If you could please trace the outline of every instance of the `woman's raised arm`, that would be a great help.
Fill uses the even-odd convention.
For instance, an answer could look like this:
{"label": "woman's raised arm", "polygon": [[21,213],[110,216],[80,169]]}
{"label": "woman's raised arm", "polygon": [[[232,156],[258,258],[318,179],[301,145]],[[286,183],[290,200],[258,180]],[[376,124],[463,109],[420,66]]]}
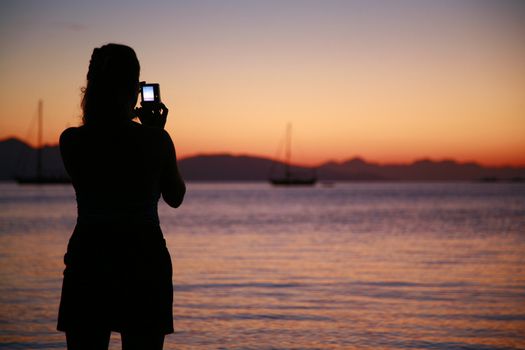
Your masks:
{"label": "woman's raised arm", "polygon": [[161,175],[161,192],[163,198],[168,205],[175,208],[180,206],[184,198],[186,187],[177,167],[177,162],[175,148],[170,135],[163,129],[162,136],[162,146],[165,153],[163,171]]}

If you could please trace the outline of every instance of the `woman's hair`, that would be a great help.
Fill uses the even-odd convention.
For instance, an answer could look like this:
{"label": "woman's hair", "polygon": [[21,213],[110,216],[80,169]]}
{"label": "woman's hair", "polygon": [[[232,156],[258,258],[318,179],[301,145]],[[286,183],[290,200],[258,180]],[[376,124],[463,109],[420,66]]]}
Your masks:
{"label": "woman's hair", "polygon": [[108,44],[99,48],[95,48],[92,54],[87,75],[87,83],[86,87],[82,89],[83,95],[81,105],[83,111],[83,115],[82,119],[84,124],[100,121],[106,123],[110,123],[118,120],[134,118],[132,112],[135,104],[139,85],[138,82],[140,71],[140,65],[136,55],[133,49],[127,46],[118,44]]}

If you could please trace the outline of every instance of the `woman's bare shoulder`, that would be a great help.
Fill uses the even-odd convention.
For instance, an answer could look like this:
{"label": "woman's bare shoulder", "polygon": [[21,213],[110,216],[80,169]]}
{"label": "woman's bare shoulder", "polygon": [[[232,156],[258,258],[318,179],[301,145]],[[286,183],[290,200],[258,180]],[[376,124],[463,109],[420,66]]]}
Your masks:
{"label": "woman's bare shoulder", "polygon": [[78,131],[79,127],[69,127],[62,132],[60,136],[60,143],[62,143],[63,141],[67,141],[66,142],[77,135],[78,135],[79,129]]}
{"label": "woman's bare shoulder", "polygon": [[71,143],[78,139],[82,133],[82,131],[84,128],[84,126],[81,126],[77,127],[70,127],[66,129],[61,133],[60,137],[59,142],[61,146],[70,144]]}
{"label": "woman's bare shoulder", "polygon": [[161,135],[159,136],[166,142],[172,143],[172,140],[170,135],[167,130],[163,129],[161,129],[160,132]]}

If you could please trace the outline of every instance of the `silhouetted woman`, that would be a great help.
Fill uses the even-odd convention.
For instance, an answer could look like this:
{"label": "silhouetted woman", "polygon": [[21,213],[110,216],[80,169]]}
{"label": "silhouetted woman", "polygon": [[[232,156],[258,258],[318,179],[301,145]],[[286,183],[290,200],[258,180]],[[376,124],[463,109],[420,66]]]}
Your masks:
{"label": "silhouetted woman", "polygon": [[[162,349],[165,335],[173,332],[172,302],[173,296],[171,260],[159,224],[157,205],[160,195],[170,207],[179,207],[186,191],[178,171],[174,146],[168,133],[163,129],[168,111],[162,103],[151,109],[135,108],[138,94],[140,65],[133,49],[124,45],[109,44],[93,50],[82,101],[83,126],[66,129],[60,137],[60,147],[65,167],[71,177],[76,194],[78,210],[78,219],[64,258],[65,268],[57,329],[66,332],[68,349],[107,349],[111,331],[121,332],[123,349]],[[142,125],[131,120],[138,115]]]}

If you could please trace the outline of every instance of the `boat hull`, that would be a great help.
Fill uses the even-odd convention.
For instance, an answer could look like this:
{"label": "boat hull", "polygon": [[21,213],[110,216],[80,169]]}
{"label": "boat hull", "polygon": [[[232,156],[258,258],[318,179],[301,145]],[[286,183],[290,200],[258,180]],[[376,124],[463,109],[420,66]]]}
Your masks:
{"label": "boat hull", "polygon": [[67,184],[71,183],[71,179],[66,177],[18,177],[16,180],[18,184],[25,185],[25,184],[29,185],[34,184],[40,185],[45,184]]}
{"label": "boat hull", "polygon": [[300,179],[284,178],[282,179],[270,179],[270,183],[275,186],[312,186],[316,184],[317,180],[317,179],[314,178],[310,179]]}

